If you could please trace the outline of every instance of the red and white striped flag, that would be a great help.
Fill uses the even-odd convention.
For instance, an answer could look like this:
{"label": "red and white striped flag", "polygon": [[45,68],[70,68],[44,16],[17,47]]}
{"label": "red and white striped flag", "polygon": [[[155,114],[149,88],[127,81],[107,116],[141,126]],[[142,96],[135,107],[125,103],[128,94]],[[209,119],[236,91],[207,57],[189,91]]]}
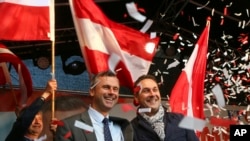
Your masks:
{"label": "red and white striped flag", "polygon": [[139,76],[143,74],[147,74],[157,47],[158,46],[159,38],[150,38],[150,35],[128,27],[126,26],[112,21],[105,16],[100,9],[94,2],[93,0],[70,0],[70,4],[72,15],[74,22],[78,38],[88,71],[91,74],[95,74],[101,71],[108,70],[117,71],[118,69],[117,75],[120,80],[122,86],[126,86],[132,88],[134,82]]}
{"label": "red and white striped flag", "polygon": [[11,41],[18,40],[50,40],[50,21],[49,10],[50,0],[0,0],[0,15],[1,19],[0,34],[0,40],[13,40]]}
{"label": "red and white striped flag", "polygon": [[174,112],[181,113],[186,116],[195,117],[195,118],[204,119],[204,113],[203,108],[204,108],[203,104],[204,100],[204,82],[206,70],[207,55],[208,43],[210,26],[210,22],[209,20],[207,25],[203,31],[185,67],[181,73],[173,88],[171,92],[170,99],[169,104],[170,102],[171,111]]}
{"label": "red and white striped flag", "polygon": [[[5,45],[0,44],[0,63],[7,62],[8,62],[13,65],[15,69],[18,74],[20,83],[21,97],[20,103],[18,104],[25,104],[25,100],[27,100],[27,98],[31,96],[33,90],[32,85],[32,81],[31,76],[28,69],[27,68],[23,62],[12,52],[4,46]],[[5,74],[2,74],[0,76],[5,76]],[[0,72],[1,73],[1,70]]]}

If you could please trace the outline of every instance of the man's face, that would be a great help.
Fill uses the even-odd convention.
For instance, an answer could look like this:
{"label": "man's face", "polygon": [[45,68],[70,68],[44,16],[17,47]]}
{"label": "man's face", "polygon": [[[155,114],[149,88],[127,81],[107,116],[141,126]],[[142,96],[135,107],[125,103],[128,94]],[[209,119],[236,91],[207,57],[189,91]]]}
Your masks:
{"label": "man's face", "polygon": [[151,108],[151,114],[155,114],[158,110],[161,103],[161,97],[159,89],[157,83],[151,79],[144,79],[139,83],[140,89],[139,94],[135,95],[135,99],[138,101],[141,108]]}
{"label": "man's face", "polygon": [[28,129],[27,134],[29,134],[33,136],[39,136],[43,129],[43,123],[42,114],[40,111],[35,117]]}
{"label": "man's face", "polygon": [[118,81],[117,77],[113,77],[103,76],[105,77],[100,77],[98,83],[94,88],[90,90],[90,95],[93,96],[93,100],[92,107],[101,113],[106,113],[110,111],[117,102],[119,97],[119,79]]}

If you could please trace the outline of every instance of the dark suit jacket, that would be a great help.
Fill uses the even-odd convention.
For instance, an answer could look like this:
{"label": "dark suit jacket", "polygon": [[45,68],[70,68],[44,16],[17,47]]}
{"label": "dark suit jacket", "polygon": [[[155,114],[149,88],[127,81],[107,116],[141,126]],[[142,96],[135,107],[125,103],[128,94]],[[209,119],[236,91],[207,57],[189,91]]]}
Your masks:
{"label": "dark suit jacket", "polygon": [[[75,115],[71,117],[67,118],[63,120],[64,124],[64,126],[58,126],[56,131],[55,140],[56,141],[97,141],[97,139],[94,132],[89,132],[74,126],[75,121],[77,120],[86,124],[93,127],[92,123],[87,110],[86,111],[80,114]],[[115,123],[120,125],[122,130],[125,141],[132,141],[133,139],[133,130],[131,125],[129,121],[125,119],[110,116],[109,119]]]}
{"label": "dark suit jacket", "polygon": [[19,116],[13,125],[12,129],[9,134],[6,138],[5,141],[18,141],[16,140],[22,141],[20,140],[24,141],[25,140],[24,135],[28,129],[32,122],[35,116],[39,111],[45,102],[41,98],[37,98],[31,105],[27,107],[23,110],[21,112]]}
{"label": "dark suit jacket", "polygon": [[[193,130],[190,130],[178,127],[179,122],[182,120],[183,116],[180,114],[165,112],[163,122],[164,120],[165,128],[165,137],[164,141],[198,141],[198,138]],[[134,129],[134,141],[160,141],[160,139],[159,137],[153,129],[149,122],[144,119],[139,113],[131,122]]]}

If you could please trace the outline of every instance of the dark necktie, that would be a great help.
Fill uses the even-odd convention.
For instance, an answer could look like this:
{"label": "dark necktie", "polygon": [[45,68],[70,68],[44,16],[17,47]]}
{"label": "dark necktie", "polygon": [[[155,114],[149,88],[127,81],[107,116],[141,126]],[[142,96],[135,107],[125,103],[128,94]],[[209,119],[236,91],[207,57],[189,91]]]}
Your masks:
{"label": "dark necktie", "polygon": [[112,141],[112,139],[109,127],[109,122],[108,118],[104,118],[103,120],[104,126],[104,140],[107,141]]}

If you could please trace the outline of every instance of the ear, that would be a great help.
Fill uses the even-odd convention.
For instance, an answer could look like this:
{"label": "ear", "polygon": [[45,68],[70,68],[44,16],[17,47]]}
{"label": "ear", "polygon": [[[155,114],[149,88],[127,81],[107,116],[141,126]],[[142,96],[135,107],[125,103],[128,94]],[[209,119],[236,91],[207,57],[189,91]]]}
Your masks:
{"label": "ear", "polygon": [[137,95],[135,93],[134,98],[133,104],[136,106],[137,106],[139,105],[139,101]]}
{"label": "ear", "polygon": [[89,92],[90,96],[94,96],[94,88],[93,88],[89,90]]}

